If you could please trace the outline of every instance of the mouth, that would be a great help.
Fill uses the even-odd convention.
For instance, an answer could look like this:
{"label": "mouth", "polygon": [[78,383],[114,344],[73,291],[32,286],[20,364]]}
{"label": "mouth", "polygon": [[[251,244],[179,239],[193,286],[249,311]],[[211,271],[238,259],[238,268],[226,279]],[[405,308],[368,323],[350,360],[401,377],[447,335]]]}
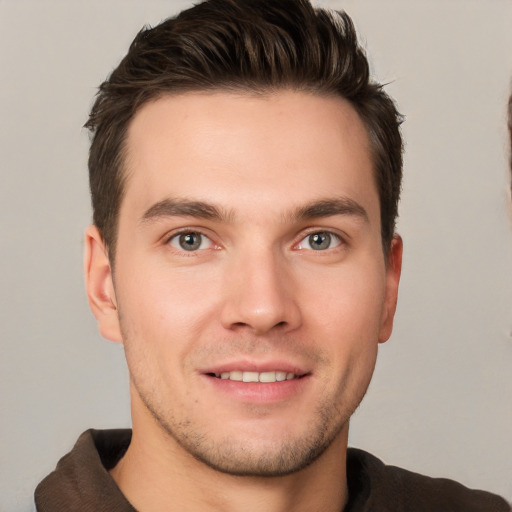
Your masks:
{"label": "mouth", "polygon": [[246,371],[237,370],[233,371],[229,371],[218,373],[212,372],[205,374],[211,377],[223,380],[228,380],[247,383],[271,383],[295,380],[304,378],[307,374],[297,374],[280,370],[259,372],[253,371]]}
{"label": "mouth", "polygon": [[230,404],[238,402],[245,404],[260,405],[264,406],[287,403],[294,399],[299,399],[308,388],[313,372],[292,363],[283,361],[265,362],[245,361],[227,362],[216,367],[205,368],[201,373],[209,384],[208,389],[212,389],[216,393],[221,393],[215,397],[227,396]]}

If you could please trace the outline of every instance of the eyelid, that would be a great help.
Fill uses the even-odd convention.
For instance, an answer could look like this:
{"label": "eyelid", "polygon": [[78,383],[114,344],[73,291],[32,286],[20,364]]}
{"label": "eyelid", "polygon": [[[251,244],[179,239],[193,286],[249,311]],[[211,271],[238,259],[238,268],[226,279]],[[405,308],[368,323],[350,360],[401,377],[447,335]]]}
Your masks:
{"label": "eyelid", "polygon": [[323,233],[328,234],[335,239],[339,242],[334,246],[324,250],[315,250],[319,253],[339,248],[339,247],[347,244],[347,238],[349,237],[341,233],[337,230],[333,230],[332,228],[328,228],[312,227],[301,233],[297,241],[293,245],[293,249],[304,250],[309,250],[313,251],[315,249],[309,248],[304,248],[300,246],[307,238],[314,234],[318,234]]}
{"label": "eyelid", "polygon": [[[212,235],[208,233],[206,229],[190,226],[178,228],[167,233],[162,237],[162,244],[170,246],[174,250],[178,251],[181,253],[187,253],[187,255],[193,255],[198,252],[203,251],[210,249],[220,249],[220,245],[215,241]],[[178,238],[180,236],[186,234],[195,234],[193,233],[200,235],[205,238],[209,240],[211,246],[205,249],[200,249],[193,251],[187,251],[178,247],[171,246],[171,241]]]}

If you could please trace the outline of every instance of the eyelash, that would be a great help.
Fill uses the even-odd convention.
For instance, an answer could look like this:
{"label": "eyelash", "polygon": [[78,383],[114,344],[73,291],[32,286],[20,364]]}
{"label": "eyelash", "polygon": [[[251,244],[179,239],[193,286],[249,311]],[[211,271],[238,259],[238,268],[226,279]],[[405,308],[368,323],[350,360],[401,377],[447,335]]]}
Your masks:
{"label": "eyelash", "polygon": [[[196,256],[201,252],[210,249],[220,249],[220,246],[215,243],[210,236],[198,229],[184,228],[165,238],[165,244],[172,247],[173,249],[189,256]],[[340,235],[332,231],[319,229],[311,229],[309,232],[301,233],[299,240],[293,244],[293,248],[300,250],[304,249],[310,251],[320,253],[334,250],[346,245],[346,240]],[[179,247],[174,247],[171,242],[185,235],[198,235],[202,238],[200,245],[204,243],[206,238],[209,242],[210,247],[202,248],[193,248],[189,250]],[[309,238],[314,235],[326,235],[329,239],[329,247],[322,249],[314,249],[311,245]],[[311,246],[308,249],[300,246],[307,243]],[[332,247],[332,243],[337,244]]]}
{"label": "eyelash", "polygon": [[187,250],[187,249],[172,246],[171,242],[174,240],[179,240],[180,237],[187,235],[198,235],[202,238],[201,245],[204,243],[205,239],[209,241],[210,245],[216,246],[211,237],[204,233],[200,230],[196,229],[184,228],[177,232],[175,232],[171,235],[165,238],[165,244],[170,246],[174,249],[190,256],[197,255],[198,252],[206,250],[211,248],[211,247],[200,249]]}
{"label": "eyelash", "polygon": [[[341,246],[346,245],[344,239],[338,234],[328,230],[314,229],[304,235],[301,234],[301,237],[298,243],[295,244],[294,247],[298,247],[306,242],[311,246],[307,250],[318,252],[325,252],[331,250],[337,249]],[[329,247],[322,249],[312,249],[309,238],[315,235],[326,235],[329,240]],[[333,243],[337,244],[333,246],[330,245]]]}

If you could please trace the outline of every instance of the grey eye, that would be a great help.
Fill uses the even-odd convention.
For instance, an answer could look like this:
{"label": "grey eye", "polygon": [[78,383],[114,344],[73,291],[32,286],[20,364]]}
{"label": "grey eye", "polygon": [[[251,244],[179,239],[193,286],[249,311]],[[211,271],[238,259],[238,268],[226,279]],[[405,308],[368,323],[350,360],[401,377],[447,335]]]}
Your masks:
{"label": "grey eye", "polygon": [[328,249],[331,245],[332,237],[330,233],[324,232],[313,233],[313,234],[309,235],[308,239],[309,245],[313,250],[323,250]]}
{"label": "grey eye", "polygon": [[198,232],[185,232],[187,233],[182,233],[175,236],[170,239],[169,244],[174,248],[190,252],[209,248],[211,244],[210,240],[205,236]]}
{"label": "grey eye", "polygon": [[202,236],[198,233],[187,233],[179,236],[179,244],[181,248],[187,251],[193,251],[198,249],[201,245],[202,240]]}

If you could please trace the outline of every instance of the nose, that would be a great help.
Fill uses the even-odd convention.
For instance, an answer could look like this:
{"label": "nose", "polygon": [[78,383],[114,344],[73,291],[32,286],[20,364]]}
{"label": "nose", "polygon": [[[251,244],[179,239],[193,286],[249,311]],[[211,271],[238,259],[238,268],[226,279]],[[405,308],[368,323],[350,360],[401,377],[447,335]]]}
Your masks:
{"label": "nose", "polygon": [[222,326],[230,330],[248,330],[253,334],[259,335],[277,331],[283,333],[295,330],[302,324],[302,318],[296,294],[296,289],[291,270],[283,259],[269,251],[259,251],[258,254],[242,255],[229,265],[224,282],[225,294],[221,316]]}

